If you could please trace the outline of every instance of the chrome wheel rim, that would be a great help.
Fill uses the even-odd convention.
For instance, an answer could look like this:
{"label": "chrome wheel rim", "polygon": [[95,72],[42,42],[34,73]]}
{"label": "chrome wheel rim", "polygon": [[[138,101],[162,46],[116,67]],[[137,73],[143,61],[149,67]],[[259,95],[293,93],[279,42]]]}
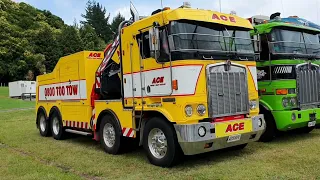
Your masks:
{"label": "chrome wheel rim", "polygon": [[114,146],[115,142],[115,129],[112,124],[108,123],[106,123],[103,129],[103,138],[106,145],[110,148]]}
{"label": "chrome wheel rim", "polygon": [[148,136],[148,145],[149,149],[153,156],[157,158],[157,159],[161,159],[166,156],[167,150],[167,140],[165,135],[162,130],[159,129],[159,128],[155,128],[151,130]]}
{"label": "chrome wheel rim", "polygon": [[40,118],[40,129],[42,132],[46,131],[46,121],[44,116],[42,115]]}
{"label": "chrome wheel rim", "polygon": [[59,133],[60,128],[60,124],[58,118],[56,117],[55,116],[52,123],[53,129],[53,133],[56,135],[60,134]]}

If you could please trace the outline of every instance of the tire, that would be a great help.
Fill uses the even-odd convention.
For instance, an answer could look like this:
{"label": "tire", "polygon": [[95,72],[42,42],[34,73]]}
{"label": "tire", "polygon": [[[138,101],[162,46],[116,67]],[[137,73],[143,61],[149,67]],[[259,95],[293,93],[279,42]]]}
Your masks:
{"label": "tire", "polygon": [[100,142],[104,149],[104,151],[110,154],[114,154],[115,155],[120,153],[122,149],[123,140],[121,130],[121,128],[117,122],[113,117],[106,115],[108,116],[104,116],[101,122],[99,131],[100,141]]}
{"label": "tire", "polygon": [[39,131],[41,136],[45,137],[49,137],[51,135],[50,122],[46,117],[44,113],[41,110],[37,115],[37,122]]}
{"label": "tire", "polygon": [[245,148],[248,144],[246,143],[247,144],[236,145],[238,146],[229,147],[228,150],[235,151],[241,150]]}
{"label": "tire", "polygon": [[[149,120],[146,124],[143,134],[143,145],[148,157],[149,162],[154,165],[164,167],[170,167],[176,164],[180,158],[182,154],[180,147],[177,140],[176,134],[172,125],[162,118],[155,117]],[[156,140],[152,138],[157,138],[158,142],[158,146],[162,146],[163,149],[159,152],[159,148],[157,151],[152,145]],[[161,141],[162,139],[162,143],[160,141]]]}
{"label": "tire", "polygon": [[54,112],[53,113],[51,117],[51,130],[53,138],[57,140],[63,140],[65,137],[66,133],[63,126],[61,117],[60,117],[56,111]]}
{"label": "tire", "polygon": [[259,140],[259,141],[264,142],[270,142],[275,138],[277,133],[277,129],[275,121],[271,112],[269,111],[265,111],[265,113],[263,113],[265,117],[266,126],[266,130],[265,131],[261,136]]}

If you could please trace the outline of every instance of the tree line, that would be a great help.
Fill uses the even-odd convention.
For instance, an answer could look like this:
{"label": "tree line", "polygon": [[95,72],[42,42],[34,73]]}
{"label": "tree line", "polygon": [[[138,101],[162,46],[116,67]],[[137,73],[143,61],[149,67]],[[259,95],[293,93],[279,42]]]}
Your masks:
{"label": "tree line", "polygon": [[6,83],[17,80],[35,80],[37,75],[51,72],[54,68],[60,57],[84,50],[95,50],[99,51],[104,50],[107,44],[111,42],[114,37],[120,22],[125,18],[119,13],[109,24],[110,14],[107,14],[106,9],[99,3],[89,0],[86,6],[85,13],[81,16],[85,19],[78,24],[76,22],[72,25],[67,25],[60,17],[53,15],[50,11],[37,9],[26,3],[17,3],[10,0],[0,0],[0,83]]}

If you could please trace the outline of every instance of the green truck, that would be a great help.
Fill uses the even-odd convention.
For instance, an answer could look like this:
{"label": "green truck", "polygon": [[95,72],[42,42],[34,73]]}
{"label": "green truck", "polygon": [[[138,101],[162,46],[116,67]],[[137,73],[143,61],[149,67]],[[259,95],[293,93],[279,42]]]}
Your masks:
{"label": "green truck", "polygon": [[257,62],[258,88],[260,99],[260,111],[264,114],[267,126],[265,131],[260,140],[266,142],[273,140],[277,133],[283,131],[296,130],[305,133],[311,132],[320,121],[320,76],[319,72],[320,68],[320,60],[320,47],[319,38],[320,30],[303,25],[292,23],[280,18],[280,13],[275,13],[267,19],[262,16],[249,18],[255,27],[252,33],[253,37],[260,40],[260,45],[256,45],[259,49],[260,57]]}

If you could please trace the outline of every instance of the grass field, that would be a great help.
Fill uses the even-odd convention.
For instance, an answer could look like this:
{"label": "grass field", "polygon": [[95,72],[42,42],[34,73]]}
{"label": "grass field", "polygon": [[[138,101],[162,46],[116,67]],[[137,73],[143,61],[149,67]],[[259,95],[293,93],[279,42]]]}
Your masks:
{"label": "grass field", "polygon": [[10,99],[8,96],[9,92],[7,87],[0,87],[0,111],[2,111],[10,109],[25,108],[30,108],[34,107],[35,103],[36,102],[28,101],[23,101],[19,99]]}
{"label": "grass field", "polygon": [[[179,165],[173,168],[169,169],[162,168],[150,165],[145,156],[142,147],[122,155],[115,156],[106,154],[100,147],[98,143],[86,137],[76,136],[63,141],[57,141],[52,138],[44,138],[40,136],[35,126],[35,115],[34,110],[15,110],[13,111],[0,111],[0,179],[103,179],[219,179],[320,179],[320,130],[316,130],[309,134],[287,134],[270,143],[252,143],[241,151],[231,151],[227,152],[221,151],[188,157]],[[0,98],[0,103],[4,99],[2,94]],[[18,105],[13,108],[19,108]]]}

